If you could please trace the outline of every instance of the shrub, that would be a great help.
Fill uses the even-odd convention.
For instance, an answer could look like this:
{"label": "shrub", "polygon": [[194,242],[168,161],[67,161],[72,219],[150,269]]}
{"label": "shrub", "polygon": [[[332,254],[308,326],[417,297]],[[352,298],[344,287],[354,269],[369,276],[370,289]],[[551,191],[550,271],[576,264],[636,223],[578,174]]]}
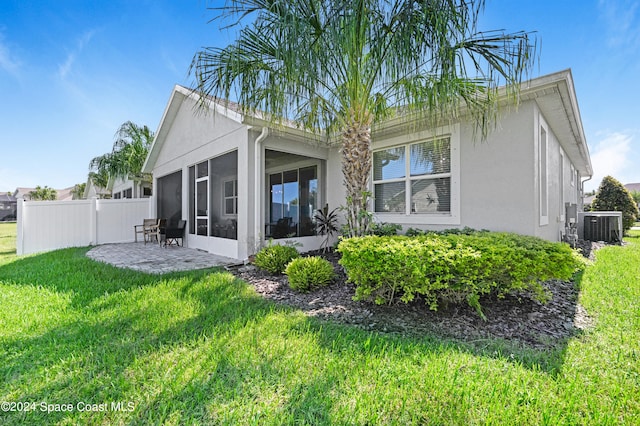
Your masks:
{"label": "shrub", "polygon": [[341,264],[345,267],[349,281],[356,284],[355,300],[372,300],[379,304],[391,303],[396,297],[407,303],[420,295],[433,310],[437,310],[439,299],[466,300],[483,317],[479,300],[482,295],[493,293],[500,297],[510,293],[529,291],[535,299],[544,302],[550,297],[540,281],[554,278],[568,280],[583,264],[579,255],[571,250],[567,244],[548,242],[537,238],[505,233],[483,232],[438,235],[429,234],[413,237],[361,237],[341,241],[337,249],[342,255]]}
{"label": "shrub", "polygon": [[402,228],[402,226],[398,224],[382,222],[383,223],[376,223],[372,226],[371,233],[378,236],[388,236],[397,235]]}
{"label": "shrub", "polygon": [[329,249],[329,241],[334,235],[338,233],[338,207],[329,212],[327,203],[325,206],[321,209],[316,210],[314,217],[316,221],[316,231],[318,235],[325,237],[321,245],[324,253]]}
{"label": "shrub", "polygon": [[293,259],[299,257],[299,254],[295,247],[284,245],[270,244],[259,251],[255,257],[254,264],[260,268],[265,270],[273,274],[282,274],[287,264]]}
{"label": "shrub", "polygon": [[436,235],[440,235],[461,234],[468,235],[483,234],[491,232],[485,229],[481,230],[476,230],[472,228],[466,226],[463,228],[451,228],[440,231],[427,230],[423,230],[411,227],[406,231],[405,235],[410,236],[417,236],[431,234]]}
{"label": "shrub", "polygon": [[327,285],[334,279],[335,275],[332,264],[328,261],[320,257],[315,256],[313,257],[303,257],[292,260],[285,269],[285,273],[288,277],[290,287],[295,290],[307,291],[313,287]]}
{"label": "shrub", "polygon": [[633,225],[640,214],[638,207],[631,194],[619,181],[610,176],[606,176],[601,183],[598,192],[591,205],[592,211],[621,211],[623,218],[623,226],[624,232],[627,232]]}

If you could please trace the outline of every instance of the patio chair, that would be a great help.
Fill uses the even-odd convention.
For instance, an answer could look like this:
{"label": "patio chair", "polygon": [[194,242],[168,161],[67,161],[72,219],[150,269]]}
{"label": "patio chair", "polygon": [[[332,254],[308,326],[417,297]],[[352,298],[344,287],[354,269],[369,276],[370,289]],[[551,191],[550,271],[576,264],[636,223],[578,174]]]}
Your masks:
{"label": "patio chair", "polygon": [[152,227],[158,224],[158,219],[143,219],[143,223],[140,225],[134,225],[134,234],[135,242],[137,242],[137,235],[142,233],[145,244],[148,238],[148,233]]}
{"label": "patio chair", "polygon": [[[178,246],[183,245],[183,240],[186,224],[186,220],[179,220],[176,227],[167,227],[162,231],[165,237],[164,240],[164,247],[167,247],[167,245],[171,245],[174,243]],[[180,242],[177,241],[180,240]]]}
{"label": "patio chair", "polygon": [[166,219],[158,219],[156,224],[152,225],[147,233],[147,235],[150,242],[153,236],[156,240],[161,246],[162,239],[161,238],[162,232],[166,226]]}

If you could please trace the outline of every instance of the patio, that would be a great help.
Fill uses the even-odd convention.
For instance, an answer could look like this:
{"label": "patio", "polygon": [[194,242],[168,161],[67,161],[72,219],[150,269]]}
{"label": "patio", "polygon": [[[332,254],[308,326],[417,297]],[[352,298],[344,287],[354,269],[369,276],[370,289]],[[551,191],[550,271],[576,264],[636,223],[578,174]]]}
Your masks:
{"label": "patio", "polygon": [[226,266],[236,264],[237,260],[220,256],[189,248],[172,246],[162,247],[157,244],[137,242],[139,243],[108,244],[96,246],[87,252],[88,257],[97,261],[107,263],[120,268],[125,268],[147,273],[156,274]]}

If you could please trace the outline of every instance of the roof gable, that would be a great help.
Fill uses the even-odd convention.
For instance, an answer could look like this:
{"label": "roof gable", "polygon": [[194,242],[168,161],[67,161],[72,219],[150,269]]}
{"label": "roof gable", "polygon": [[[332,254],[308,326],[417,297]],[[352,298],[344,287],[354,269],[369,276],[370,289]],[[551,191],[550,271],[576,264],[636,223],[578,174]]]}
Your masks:
{"label": "roof gable", "polygon": [[[151,173],[163,147],[172,125],[185,101],[189,99],[196,103],[200,102],[199,97],[192,90],[180,85],[175,85],[155,135],[155,137],[146,160],[142,169],[142,173]],[[239,112],[239,108],[236,103],[230,102],[226,106],[209,98],[204,105],[204,110],[200,113],[205,114],[218,114],[238,123],[243,123],[245,117]]]}

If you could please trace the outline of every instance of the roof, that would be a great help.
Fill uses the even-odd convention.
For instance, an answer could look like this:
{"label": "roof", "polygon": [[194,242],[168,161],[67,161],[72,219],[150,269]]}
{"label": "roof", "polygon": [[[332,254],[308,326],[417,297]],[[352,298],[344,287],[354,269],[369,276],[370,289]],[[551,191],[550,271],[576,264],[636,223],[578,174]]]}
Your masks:
{"label": "roof", "polygon": [[65,201],[72,200],[73,196],[72,191],[74,190],[75,186],[57,190],[57,200],[61,201]]}
{"label": "roof", "polygon": [[548,123],[574,165],[583,177],[592,176],[593,171],[579,108],[571,71],[569,69],[530,80],[521,84],[520,100],[535,100]]}
{"label": "roof", "polygon": [[[169,131],[169,123],[173,122],[179,111],[181,106],[188,97],[197,102],[199,101],[199,96],[192,90],[180,85],[175,85],[172,91],[170,99],[164,111],[153,142],[148,155],[142,168],[142,173],[151,173]],[[239,123],[243,123],[243,118],[242,114],[238,112],[239,108],[237,104],[229,101],[226,107],[216,100],[210,98],[206,105],[207,109],[211,110]]]}
{"label": "roof", "polygon": [[16,202],[16,198],[10,193],[4,193],[0,194],[0,202]]}
{"label": "roof", "polygon": [[[583,177],[588,177],[594,175],[574,86],[571,69],[562,71],[533,79],[523,82],[520,87],[520,101],[534,100],[537,104],[549,125],[573,164]],[[199,101],[199,95],[192,90],[180,85],[175,85],[168,104],[164,112],[151,148],[142,170],[146,173],[151,173],[168,133],[170,125],[164,126],[174,120],[183,102],[188,98]],[[207,98],[206,109],[211,110],[239,123],[268,127],[272,126],[263,114],[259,112],[252,116],[246,116],[242,113],[240,105],[234,102],[222,100],[215,98]],[[285,127],[288,133],[302,137],[307,133],[297,127],[291,122],[285,122]],[[395,119],[383,124],[381,128],[391,129],[406,121]],[[509,96],[505,87],[499,93],[506,100]]]}
{"label": "roof", "polygon": [[640,183],[632,183],[628,184],[625,184],[624,187],[630,192],[640,192]]}
{"label": "roof", "polygon": [[[72,192],[75,186],[72,186],[67,188],[61,189],[56,189],[57,197],[57,201],[65,201],[72,200],[73,198]],[[30,198],[29,193],[36,190],[36,188],[19,187],[15,189],[14,195],[17,196],[22,195],[26,199]]]}

